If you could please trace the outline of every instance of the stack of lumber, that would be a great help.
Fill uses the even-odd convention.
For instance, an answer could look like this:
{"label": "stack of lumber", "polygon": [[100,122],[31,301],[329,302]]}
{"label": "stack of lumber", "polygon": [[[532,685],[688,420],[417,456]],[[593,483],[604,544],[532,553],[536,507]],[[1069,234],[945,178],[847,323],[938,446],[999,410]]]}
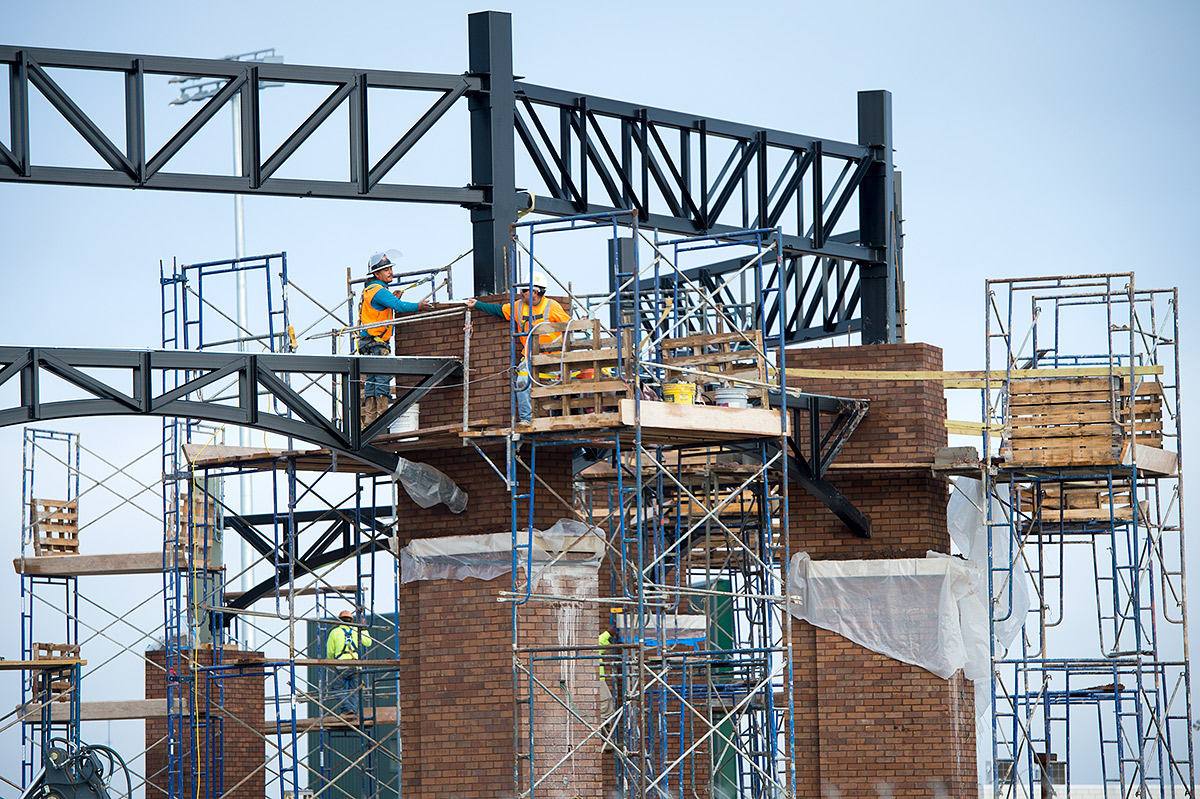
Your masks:
{"label": "stack of lumber", "polygon": [[188,564],[197,569],[207,568],[210,562],[216,567],[221,563],[220,536],[221,521],[218,515],[218,506],[215,498],[202,492],[191,494],[180,494],[176,524],[177,544],[171,545],[176,549],[181,568],[186,568]]}
{"label": "stack of lumber", "polygon": [[1135,430],[1137,445],[1162,446],[1162,389],[1159,383],[1142,380],[1134,387],[1126,377],[1070,377],[1010,381],[1009,402],[1011,456],[1007,465],[1014,467],[1108,466],[1121,464],[1123,451]]}
{"label": "stack of lumber", "polygon": [[[80,649],[79,645],[63,644],[34,643],[32,650],[32,659],[39,662],[56,661],[64,661],[73,663],[79,659]],[[51,680],[49,687],[51,694],[50,700],[58,702],[66,702],[70,701],[73,688],[70,676],[63,676]],[[35,698],[35,702],[44,702],[48,699],[39,692]]]}
{"label": "stack of lumber", "polygon": [[1038,521],[1042,528],[1091,523],[1107,524],[1111,521],[1131,521],[1133,517],[1130,488],[1127,482],[1114,484],[1111,488],[1106,481],[1065,481],[1061,483],[1045,483],[1021,491],[1021,509]]}

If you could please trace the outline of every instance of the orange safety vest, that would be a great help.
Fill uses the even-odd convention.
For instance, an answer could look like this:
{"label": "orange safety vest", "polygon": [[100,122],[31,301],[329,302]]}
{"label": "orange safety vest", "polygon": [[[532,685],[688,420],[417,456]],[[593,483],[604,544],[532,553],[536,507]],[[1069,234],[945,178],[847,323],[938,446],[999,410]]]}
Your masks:
{"label": "orange safety vest", "polygon": [[[394,319],[392,308],[380,310],[372,305],[371,300],[377,291],[387,289],[381,282],[375,282],[370,284],[364,289],[360,303],[358,316],[360,325],[370,324]],[[385,326],[368,328],[365,332],[374,339],[386,344],[391,338],[394,326]]]}
{"label": "orange safety vest", "polygon": [[[532,330],[534,326],[547,321],[553,322],[570,320],[569,316],[558,302],[543,295],[541,300],[530,308],[524,300],[518,300],[518,307],[517,332],[526,333]],[[543,346],[551,344],[561,339],[561,333],[539,334],[539,341]],[[527,336],[520,336],[519,339],[524,358],[528,360],[529,354],[527,343]],[[512,320],[512,303],[505,303],[502,308],[502,312],[506,320]]]}

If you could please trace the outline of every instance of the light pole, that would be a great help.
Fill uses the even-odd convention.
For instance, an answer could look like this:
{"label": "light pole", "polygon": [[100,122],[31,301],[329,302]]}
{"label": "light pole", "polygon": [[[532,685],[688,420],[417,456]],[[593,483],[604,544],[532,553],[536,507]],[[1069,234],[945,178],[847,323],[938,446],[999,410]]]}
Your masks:
{"label": "light pole", "polygon": [[[169,104],[178,105],[211,99],[227,82],[219,79],[175,77],[169,82],[180,84],[180,94]],[[240,101],[236,97],[230,100],[232,115],[234,171],[239,176],[243,175],[241,120]],[[236,295],[236,323],[243,333],[248,330],[248,307],[245,272],[239,270],[235,273]],[[235,258],[240,259],[245,257],[244,195],[234,194]],[[248,543],[242,538],[239,546],[240,564],[239,589],[244,592],[250,590],[253,554]],[[277,55],[274,47],[241,54],[224,56],[224,60],[266,63],[283,63],[282,56]],[[250,513],[252,489],[249,475],[243,472],[239,477],[239,512],[244,516]],[[249,446],[249,429],[238,427],[238,444],[242,447]],[[247,649],[255,649],[255,637],[253,629],[247,626],[245,637]],[[278,82],[260,82],[257,88],[262,89],[283,86]],[[246,351],[246,341],[238,341],[238,351]]]}

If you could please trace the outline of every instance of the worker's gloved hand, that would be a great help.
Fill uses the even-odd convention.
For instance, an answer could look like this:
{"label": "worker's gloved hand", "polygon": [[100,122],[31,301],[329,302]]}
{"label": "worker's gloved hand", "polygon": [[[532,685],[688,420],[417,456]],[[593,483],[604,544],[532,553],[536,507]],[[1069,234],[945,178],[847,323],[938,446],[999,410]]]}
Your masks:
{"label": "worker's gloved hand", "polygon": [[421,300],[418,304],[418,311],[429,311],[434,309],[434,304],[428,300]]}
{"label": "worker's gloved hand", "polygon": [[469,309],[474,309],[476,304],[476,298],[469,298],[464,301],[464,305]]}

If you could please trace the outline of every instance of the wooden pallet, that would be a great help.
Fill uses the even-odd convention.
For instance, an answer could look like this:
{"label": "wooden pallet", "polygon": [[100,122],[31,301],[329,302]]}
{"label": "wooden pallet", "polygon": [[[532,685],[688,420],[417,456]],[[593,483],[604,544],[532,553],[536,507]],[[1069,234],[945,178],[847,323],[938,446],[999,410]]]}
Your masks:
{"label": "wooden pallet", "polygon": [[[545,418],[554,413],[564,417],[579,413],[600,416],[619,413],[619,400],[632,397],[632,388],[618,371],[618,355],[615,339],[604,333],[597,319],[582,319],[569,322],[538,325],[536,335],[529,337],[529,361],[535,382],[531,390],[535,418]],[[563,337],[558,341],[542,345],[540,335],[562,332]]]}
{"label": "wooden pallet", "polygon": [[[177,525],[178,543],[177,548],[181,554],[180,567],[185,569],[189,566],[200,569],[206,568],[210,559],[215,564],[220,562],[220,522],[218,506],[214,497],[199,493],[192,495],[181,495],[179,499]],[[190,524],[191,556],[187,557]]]}
{"label": "wooden pallet", "polygon": [[79,554],[78,515],[78,504],[76,500],[68,501],[39,499],[33,498],[30,502],[30,517],[32,521],[34,556]]}
{"label": "wooden pallet", "polygon": [[1074,377],[1011,381],[1008,388],[1010,428],[1007,438],[1011,448],[1010,467],[1102,466],[1119,465],[1132,429],[1138,443],[1158,447],[1162,445],[1162,388],[1158,382],[1142,382],[1134,395],[1125,377]]}
{"label": "wooden pallet", "polygon": [[[79,645],[41,643],[33,643],[32,648],[32,660],[36,662],[48,662],[63,661],[67,663],[73,663],[79,661],[80,649]],[[70,702],[73,687],[72,680],[68,678],[59,678],[51,681],[49,687],[51,694],[52,701],[59,702]],[[45,702],[47,698],[42,695],[40,687],[34,696],[35,702]]]}
{"label": "wooden pallet", "polygon": [[1044,484],[1034,488],[1022,489],[1020,493],[1022,510],[1039,519],[1043,527],[1070,524],[1097,523],[1107,523],[1111,521],[1130,521],[1134,518],[1129,486],[1114,486],[1111,492],[1107,483],[1099,481],[1073,481],[1059,484]]}
{"label": "wooden pallet", "polygon": [[705,376],[667,370],[666,380],[692,382],[701,385],[716,384],[723,387],[741,387],[745,384],[733,382],[731,377],[749,378],[758,382],[762,387],[747,387],[749,400],[762,408],[769,408],[766,362],[763,353],[761,330],[749,330],[662,339],[663,365],[681,367],[707,372]]}

